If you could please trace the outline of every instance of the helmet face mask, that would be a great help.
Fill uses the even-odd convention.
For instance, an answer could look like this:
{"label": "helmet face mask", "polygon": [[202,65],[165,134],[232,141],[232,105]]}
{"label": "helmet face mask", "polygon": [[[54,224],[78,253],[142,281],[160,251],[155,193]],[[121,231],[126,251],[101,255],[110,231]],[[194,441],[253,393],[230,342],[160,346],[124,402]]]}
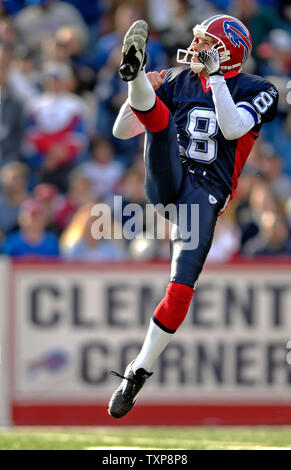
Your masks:
{"label": "helmet face mask", "polygon": [[177,54],[177,62],[182,64],[185,65],[189,65],[191,69],[194,73],[199,73],[204,69],[204,65],[202,63],[196,62],[195,63],[193,59],[197,57],[198,53],[194,51],[190,50],[190,48],[186,50],[182,49],[178,49]]}
{"label": "helmet face mask", "polygon": [[217,15],[206,20],[202,24],[194,26],[193,31],[194,38],[188,49],[178,49],[177,54],[177,62],[180,63],[190,65],[193,72],[198,73],[204,69],[204,65],[192,60],[199,54],[192,49],[199,38],[206,39],[211,39],[215,42],[213,46],[218,49],[220,58],[221,68],[224,72],[234,69],[239,71],[250,55],[252,46],[252,40],[249,32],[242,22],[236,18],[224,15]]}

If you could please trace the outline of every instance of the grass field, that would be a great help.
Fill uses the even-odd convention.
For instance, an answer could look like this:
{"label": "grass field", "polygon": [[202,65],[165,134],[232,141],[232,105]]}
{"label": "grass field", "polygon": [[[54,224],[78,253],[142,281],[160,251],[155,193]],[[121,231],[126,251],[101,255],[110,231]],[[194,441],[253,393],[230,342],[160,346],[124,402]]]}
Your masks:
{"label": "grass field", "polygon": [[17,427],[0,429],[0,450],[77,450],[129,448],[135,449],[208,450],[261,450],[273,448],[284,449],[291,448],[291,427],[197,427],[193,428],[185,427],[170,428],[160,427],[122,427],[115,428],[111,427],[75,428],[39,428]]}

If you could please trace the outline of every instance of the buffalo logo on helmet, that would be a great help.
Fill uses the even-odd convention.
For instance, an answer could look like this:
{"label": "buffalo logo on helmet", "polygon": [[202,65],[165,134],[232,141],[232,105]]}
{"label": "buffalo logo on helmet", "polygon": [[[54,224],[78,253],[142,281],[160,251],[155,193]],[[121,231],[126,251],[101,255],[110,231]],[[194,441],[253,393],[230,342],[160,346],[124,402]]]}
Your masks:
{"label": "buffalo logo on helmet", "polygon": [[239,47],[243,46],[244,48],[244,56],[243,60],[246,61],[248,57],[250,49],[249,44],[248,46],[249,40],[249,39],[242,27],[238,22],[234,21],[224,21],[223,25],[224,31],[227,36],[231,42],[235,47]]}

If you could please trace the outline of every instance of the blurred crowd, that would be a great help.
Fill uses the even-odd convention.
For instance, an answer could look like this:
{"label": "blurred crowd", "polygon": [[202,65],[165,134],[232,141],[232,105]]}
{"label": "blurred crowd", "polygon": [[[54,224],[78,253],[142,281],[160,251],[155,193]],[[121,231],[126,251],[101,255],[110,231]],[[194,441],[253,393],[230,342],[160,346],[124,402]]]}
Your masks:
{"label": "blurred crowd", "polygon": [[[112,127],[120,107],[127,97],[127,84],[120,80],[118,73],[123,35],[137,18],[145,18],[151,26],[147,70],[162,70],[176,65],[176,51],[191,44],[193,26],[214,14],[224,12],[240,18],[250,30],[253,40],[253,54],[243,71],[267,77],[279,88],[280,100],[276,120],[265,125],[243,170],[234,199],[226,212],[219,219],[209,260],[220,262],[239,256],[247,257],[266,256],[291,256],[291,2],[286,0],[139,0],[130,1],[111,0],[1,0],[0,6],[0,253],[15,257],[59,257],[67,260],[106,261],[157,259],[169,259],[169,225],[164,227],[164,237],[147,237],[149,230],[156,236],[162,223],[158,216],[152,217],[153,223],[149,228],[145,215],[147,202],[144,192],[143,135],[124,141],[113,138]],[[116,239],[92,237],[93,209],[96,204],[106,204],[112,208],[105,226],[125,234],[130,217],[114,210],[114,196],[122,196],[120,210],[131,202],[144,209],[139,222],[140,238],[131,240],[129,236]]]}

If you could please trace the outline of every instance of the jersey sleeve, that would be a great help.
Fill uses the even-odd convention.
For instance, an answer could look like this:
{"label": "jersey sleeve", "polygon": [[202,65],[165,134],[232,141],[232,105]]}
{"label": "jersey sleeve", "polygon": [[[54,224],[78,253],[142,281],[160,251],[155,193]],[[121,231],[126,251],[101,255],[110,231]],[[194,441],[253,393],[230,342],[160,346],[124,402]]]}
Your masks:
{"label": "jersey sleeve", "polygon": [[269,122],[273,120],[275,116],[278,104],[278,98],[279,96],[278,91],[275,86],[271,83],[265,80],[261,80],[260,82],[253,85],[244,89],[236,101],[236,106],[244,108],[249,111],[252,115],[255,121],[256,125],[255,127],[259,128],[261,124],[265,122]]}

